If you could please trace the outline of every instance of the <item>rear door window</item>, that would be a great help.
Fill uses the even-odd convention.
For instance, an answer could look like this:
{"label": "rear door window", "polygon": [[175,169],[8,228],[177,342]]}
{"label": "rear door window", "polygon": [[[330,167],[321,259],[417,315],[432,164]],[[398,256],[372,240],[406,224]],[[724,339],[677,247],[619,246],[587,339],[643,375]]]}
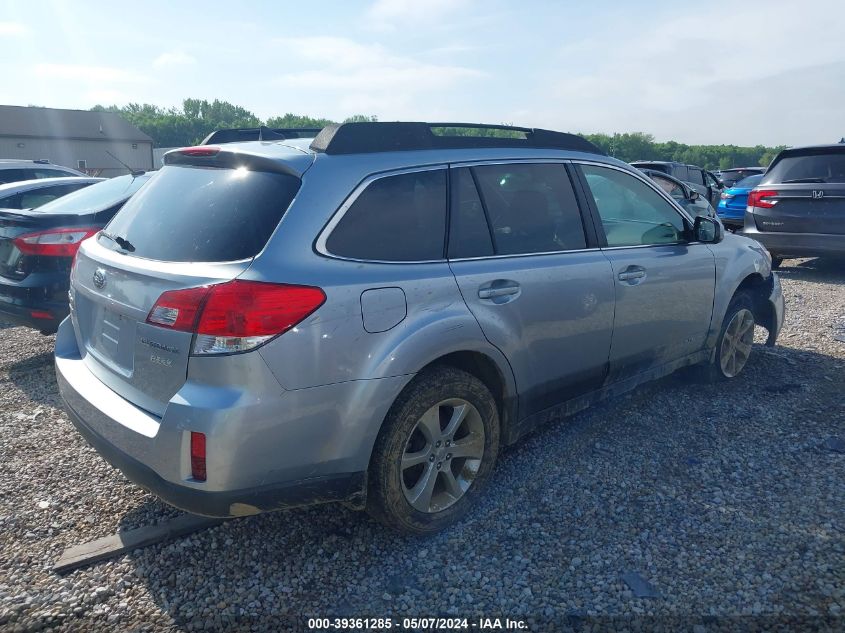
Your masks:
{"label": "rear door window", "polygon": [[[299,189],[300,180],[294,176],[253,170],[186,166],[165,166],[126,203],[105,229],[106,234],[120,238],[126,250],[135,256],[153,260],[177,262],[219,262],[243,260],[253,257],[264,247]],[[102,245],[118,249],[118,245],[102,234],[98,239]]]}
{"label": "rear door window", "polygon": [[434,169],[387,176],[374,180],[361,192],[343,215],[326,240],[326,248],[329,253],[342,257],[364,260],[398,262],[442,260],[444,256],[447,198],[447,169]]}
{"label": "rear door window", "polygon": [[73,174],[64,170],[40,168],[32,170],[32,174],[31,178],[36,179],[62,177],[72,176]]}
{"label": "rear door window", "polygon": [[553,252],[586,248],[586,240],[580,212],[568,173],[562,164],[517,164],[485,165],[471,168],[477,182],[492,234],[495,253],[502,255]]}
{"label": "rear door window", "polygon": [[799,153],[791,153],[784,155],[772,165],[765,174],[761,184],[778,183],[845,183],[845,148],[841,151],[810,150]]}
{"label": "rear door window", "polygon": [[26,179],[25,171],[22,169],[5,169],[0,171],[0,184],[12,183],[13,182],[18,182]]}

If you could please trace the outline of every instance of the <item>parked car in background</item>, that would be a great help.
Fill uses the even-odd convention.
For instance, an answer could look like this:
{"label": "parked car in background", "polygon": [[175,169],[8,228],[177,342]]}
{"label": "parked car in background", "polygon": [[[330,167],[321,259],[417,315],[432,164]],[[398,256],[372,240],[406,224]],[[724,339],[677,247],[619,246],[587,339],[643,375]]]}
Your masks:
{"label": "parked car in background", "polygon": [[717,214],[727,228],[734,230],[742,228],[747,204],[748,194],[753,188],[759,184],[763,176],[762,174],[755,174],[747,177],[738,182],[733,186],[725,190],[721,195],[721,199],[717,208]]}
{"label": "parked car in background", "polygon": [[721,170],[719,177],[726,188],[732,187],[740,181],[750,176],[757,175],[761,175],[766,171],[766,167],[741,167]]}
{"label": "parked car in background", "polygon": [[711,204],[694,189],[681,181],[663,172],[649,169],[639,169],[657,183],[667,194],[693,216],[716,217],[716,213]]}
{"label": "parked car in background", "polygon": [[81,177],[57,177],[23,181],[0,185],[0,209],[34,209],[63,196],[104,180],[103,178]]}
{"label": "parked car in background", "polygon": [[161,172],[129,201],[97,237],[82,242],[71,275],[71,316],[60,324],[55,349],[57,380],[69,417],[93,446],[128,476],[173,505],[208,516],[239,516],[316,502],[345,501],[403,532],[430,533],[462,519],[478,496],[500,450],[539,425],[697,362],[712,380],[739,376],[750,355],[755,323],[767,328],[773,344],[781,326],[785,303],[765,250],[750,239],[725,233],[718,220],[688,214],[648,177],[574,134],[508,127],[508,138],[445,135],[441,126],[490,129],[502,126],[411,123],[352,123],[325,127],[315,138],[191,147],[168,152]]}
{"label": "parked car in background", "polygon": [[47,160],[22,160],[0,159],[0,184],[4,184],[35,179],[73,176],[86,177],[85,173],[66,167],[52,164]]}
{"label": "parked car in background", "polygon": [[722,189],[721,182],[714,175],[699,167],[672,161],[635,161],[630,164],[639,169],[650,169],[663,172],[674,177],[690,186],[709,201],[712,206],[717,206]]}
{"label": "parked car in background", "polygon": [[68,313],[69,275],[72,259],[82,241],[99,231],[128,199],[150,178],[150,174],[142,174],[135,177],[127,175],[96,183],[46,204],[35,210],[0,210],[0,320],[29,326],[46,333],[53,333]]}
{"label": "parked car in background", "polygon": [[743,233],[762,243],[771,253],[774,265],[778,265],[784,257],[845,256],[845,143],[834,144],[786,149],[777,155],[759,183],[749,194],[744,223]]}

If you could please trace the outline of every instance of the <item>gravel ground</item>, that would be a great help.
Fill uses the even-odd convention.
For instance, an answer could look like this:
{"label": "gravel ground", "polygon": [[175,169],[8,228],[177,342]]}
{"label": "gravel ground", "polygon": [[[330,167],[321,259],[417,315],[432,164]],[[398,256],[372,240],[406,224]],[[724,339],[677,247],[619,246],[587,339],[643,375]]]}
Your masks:
{"label": "gravel ground", "polygon": [[[154,546],[59,577],[50,569],[65,547],[178,514],[113,471],[76,433],[59,406],[51,359],[52,339],[19,327],[0,330],[0,630],[135,630],[152,631],[236,628],[306,630],[306,616],[421,616],[448,615],[520,618],[535,632],[567,626],[582,630],[626,623],[635,629],[661,627],[702,632],[720,628],[786,625],[796,628],[845,629],[845,456],[832,438],[845,439],[845,353],[845,333],[845,275],[842,264],[792,259],[781,273],[789,316],[777,348],[757,347],[742,378],[721,386],[696,384],[683,375],[670,377],[537,432],[503,455],[482,502],[467,523],[426,540],[396,535],[345,507],[326,506],[231,521],[169,544]],[[653,597],[639,597],[622,579],[626,573],[647,581]]]}

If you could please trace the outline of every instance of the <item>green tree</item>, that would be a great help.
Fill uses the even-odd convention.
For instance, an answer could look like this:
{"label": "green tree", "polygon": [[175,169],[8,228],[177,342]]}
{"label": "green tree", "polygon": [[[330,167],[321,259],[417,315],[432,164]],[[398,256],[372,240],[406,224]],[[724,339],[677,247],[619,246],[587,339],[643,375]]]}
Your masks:
{"label": "green tree", "polygon": [[[116,112],[153,138],[156,147],[186,146],[198,143],[212,131],[223,128],[256,127],[262,124],[260,118],[246,108],[224,101],[187,98],[179,107],[165,108],[150,104],[129,103],[123,106],[94,106],[91,110]],[[640,132],[581,134],[608,154],[627,162],[638,160],[653,160],[676,161],[693,164],[712,170],[754,165],[767,166],[782,147],[743,147],[732,145],[688,145],[672,141],[656,142],[652,135]],[[336,121],[328,119],[288,113],[268,118],[266,125],[272,128],[321,128]],[[497,129],[447,127],[434,130],[437,134],[471,136],[516,138],[521,136],[519,132]],[[343,122],[369,122],[378,120],[376,115],[354,114]]]}

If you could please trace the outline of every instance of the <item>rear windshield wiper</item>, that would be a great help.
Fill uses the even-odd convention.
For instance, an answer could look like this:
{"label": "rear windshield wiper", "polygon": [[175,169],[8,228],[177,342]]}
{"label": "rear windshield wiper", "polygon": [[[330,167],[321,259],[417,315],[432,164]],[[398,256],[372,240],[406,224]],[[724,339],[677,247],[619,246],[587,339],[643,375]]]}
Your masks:
{"label": "rear windshield wiper", "polygon": [[106,232],[102,230],[100,234],[114,242],[122,249],[128,252],[134,252],[135,248],[129,241],[119,236],[116,236]]}
{"label": "rear windshield wiper", "polygon": [[826,179],[818,177],[808,177],[806,178],[801,178],[786,180],[783,181],[783,184],[804,183],[827,183]]}

